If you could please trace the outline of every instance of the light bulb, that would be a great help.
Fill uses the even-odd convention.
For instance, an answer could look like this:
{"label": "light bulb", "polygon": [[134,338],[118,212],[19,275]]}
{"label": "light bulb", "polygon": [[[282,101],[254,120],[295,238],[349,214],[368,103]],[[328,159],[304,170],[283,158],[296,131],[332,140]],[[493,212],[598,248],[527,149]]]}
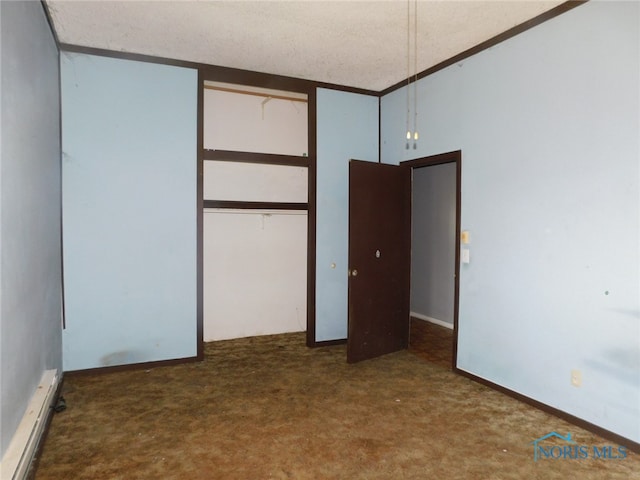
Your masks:
{"label": "light bulb", "polygon": [[414,134],[414,140],[416,140],[416,142],[419,138],[419,136],[418,131],[415,131]]}
{"label": "light bulb", "polygon": [[411,138],[411,133],[408,129],[406,136],[407,140],[410,140]]}

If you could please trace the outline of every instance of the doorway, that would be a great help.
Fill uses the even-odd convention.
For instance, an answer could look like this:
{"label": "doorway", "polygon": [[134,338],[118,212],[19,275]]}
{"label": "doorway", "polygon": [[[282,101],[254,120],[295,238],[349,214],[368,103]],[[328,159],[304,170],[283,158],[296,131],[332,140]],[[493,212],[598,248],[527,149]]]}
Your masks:
{"label": "doorway", "polygon": [[411,257],[410,331],[409,350],[429,362],[444,368],[456,368],[458,287],[459,265],[461,152],[457,151],[401,163],[412,168]]}
{"label": "doorway", "polygon": [[203,342],[253,336],[305,331],[307,306],[308,214],[309,159],[308,154],[308,94],[250,86],[205,81],[203,87],[203,154],[202,179],[203,211],[202,230],[203,256]]}
{"label": "doorway", "polygon": [[[418,245],[431,242],[441,245],[425,256],[436,265],[435,271],[444,274],[445,281],[427,277],[422,288],[416,287],[417,299],[425,292],[437,299],[445,292],[448,299],[440,303],[447,305],[447,316],[438,310],[425,310],[418,301],[416,322],[427,319],[436,326],[451,325],[448,367],[455,370],[457,349],[460,241],[461,153],[457,151],[405,162],[398,166],[352,160],[350,164],[349,231],[349,302],[347,356],[349,362],[360,361],[407,348],[410,328],[410,291],[414,289],[412,282],[418,282],[417,277],[411,278],[411,250]],[[435,166],[451,164],[442,170],[446,173],[454,173],[446,191],[452,200],[445,202],[437,198],[428,201],[445,211],[447,236],[439,242],[418,237],[411,243],[411,178],[414,171],[436,172]],[[384,230],[393,232],[393,240],[389,245]],[[441,253],[445,246],[450,253],[446,257]],[[441,293],[430,294],[435,285]],[[447,266],[447,272],[439,272],[443,265]],[[437,178],[430,181],[437,183],[443,179]],[[394,253],[394,257],[387,256],[390,251]]]}

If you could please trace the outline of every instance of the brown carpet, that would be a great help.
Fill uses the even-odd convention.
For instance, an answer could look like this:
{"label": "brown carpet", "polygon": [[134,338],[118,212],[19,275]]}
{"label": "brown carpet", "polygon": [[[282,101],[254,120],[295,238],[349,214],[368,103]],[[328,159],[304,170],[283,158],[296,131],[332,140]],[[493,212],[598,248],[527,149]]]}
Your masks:
{"label": "brown carpet", "polygon": [[411,317],[410,326],[409,351],[429,362],[440,366],[447,369],[452,369],[453,365],[453,330],[419,319]]}
{"label": "brown carpet", "polygon": [[344,345],[311,349],[304,347],[304,334],[288,334],[208,343],[205,362],[145,370],[67,378],[63,387],[68,409],[54,417],[36,475],[36,480],[57,479],[370,479],[640,479],[640,456],[630,453],[625,459],[533,459],[532,440],[552,431],[571,434],[580,445],[606,446],[608,441],[426,361],[406,350],[352,366],[347,363]]}

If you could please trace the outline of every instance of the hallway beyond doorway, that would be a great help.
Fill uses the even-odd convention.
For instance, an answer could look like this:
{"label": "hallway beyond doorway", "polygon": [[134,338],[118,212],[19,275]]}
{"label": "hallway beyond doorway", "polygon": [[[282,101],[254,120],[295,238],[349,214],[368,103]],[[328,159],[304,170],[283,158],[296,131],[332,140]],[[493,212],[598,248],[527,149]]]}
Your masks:
{"label": "hallway beyond doorway", "polygon": [[413,317],[410,318],[410,326],[409,351],[421,358],[431,363],[450,370],[452,369],[453,342],[453,330],[435,324],[430,322]]}

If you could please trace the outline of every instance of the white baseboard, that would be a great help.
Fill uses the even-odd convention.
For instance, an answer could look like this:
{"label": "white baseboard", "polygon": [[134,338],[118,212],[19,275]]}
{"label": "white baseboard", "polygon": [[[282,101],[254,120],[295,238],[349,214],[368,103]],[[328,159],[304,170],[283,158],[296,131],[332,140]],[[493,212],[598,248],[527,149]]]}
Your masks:
{"label": "white baseboard", "polygon": [[42,378],[14,435],[0,463],[0,477],[4,480],[21,480],[25,478],[28,472],[37,446],[40,441],[48,416],[53,411],[49,408],[52,405],[59,381],[57,370],[46,370],[43,374]]}
{"label": "white baseboard", "polygon": [[410,312],[410,316],[413,317],[444,327],[449,329],[453,329],[453,324],[447,322],[414,312]]}

